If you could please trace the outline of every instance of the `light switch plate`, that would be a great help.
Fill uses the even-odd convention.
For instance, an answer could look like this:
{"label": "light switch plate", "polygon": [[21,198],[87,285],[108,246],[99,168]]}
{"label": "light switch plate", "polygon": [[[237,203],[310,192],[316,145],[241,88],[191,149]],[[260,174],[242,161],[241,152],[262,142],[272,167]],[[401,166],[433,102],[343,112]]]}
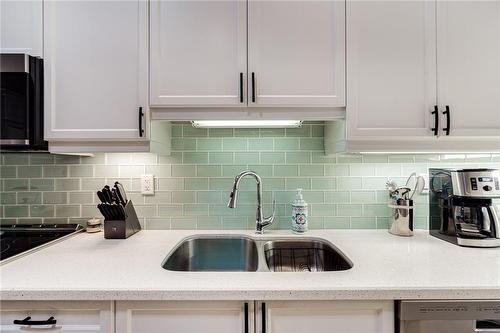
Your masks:
{"label": "light switch plate", "polygon": [[146,195],[154,195],[155,192],[154,187],[154,175],[150,174],[146,174],[141,176],[141,194]]}

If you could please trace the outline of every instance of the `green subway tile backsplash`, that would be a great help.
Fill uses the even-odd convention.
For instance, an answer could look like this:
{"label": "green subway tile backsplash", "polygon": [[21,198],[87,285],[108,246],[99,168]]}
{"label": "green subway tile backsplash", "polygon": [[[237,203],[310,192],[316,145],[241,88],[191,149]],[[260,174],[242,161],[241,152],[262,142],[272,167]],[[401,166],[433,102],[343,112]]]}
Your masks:
{"label": "green subway tile backsplash", "polygon": [[[402,184],[411,172],[426,173],[429,167],[485,167],[500,168],[500,154],[465,154],[379,155],[339,154],[326,157],[322,151],[324,127],[321,122],[310,122],[297,129],[197,129],[186,123],[173,123],[172,128],[172,156],[160,156],[153,154],[96,154],[92,157],[59,155],[45,153],[1,153],[0,158],[0,218],[3,223],[56,223],[81,222],[100,215],[95,206],[99,200],[94,193],[104,185],[119,181],[126,187],[129,198],[133,201],[142,224],[147,229],[253,229],[256,209],[256,184],[251,178],[244,179],[241,183],[237,210],[226,207],[228,194],[236,174],[245,169],[252,169],[262,177],[265,214],[269,214],[273,197],[277,203],[277,215],[273,229],[289,229],[290,203],[294,197],[296,188],[303,188],[303,196],[310,206],[310,229],[327,228],[337,229],[354,228],[388,228],[390,210],[386,207],[387,195],[384,186],[388,176]],[[415,224],[417,228],[427,228],[427,195],[415,199]],[[140,177],[143,173],[155,175],[155,196],[140,195]]]}

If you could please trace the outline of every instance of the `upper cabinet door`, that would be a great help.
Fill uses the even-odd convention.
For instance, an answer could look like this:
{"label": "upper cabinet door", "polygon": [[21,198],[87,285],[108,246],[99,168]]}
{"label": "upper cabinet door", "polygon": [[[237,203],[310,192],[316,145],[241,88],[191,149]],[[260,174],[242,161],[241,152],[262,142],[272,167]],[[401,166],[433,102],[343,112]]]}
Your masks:
{"label": "upper cabinet door", "polygon": [[[148,88],[147,75],[147,56],[148,52],[147,35],[148,5],[146,1],[138,0],[122,0],[118,1],[44,1],[45,47],[45,134],[47,140],[126,139],[143,140],[147,133],[140,137],[139,124],[139,107],[147,115],[147,92]],[[147,118],[142,120],[145,131]]]}
{"label": "upper cabinet door", "polygon": [[248,18],[249,22],[248,41],[249,48],[248,61],[248,82],[249,106],[301,106],[340,107],[345,105],[345,1],[259,1],[249,0],[249,9]]}
{"label": "upper cabinet door", "polygon": [[246,98],[244,94],[246,87],[246,31],[247,17],[246,2],[237,0],[205,1],[152,0],[151,5],[151,90],[150,102],[152,106],[246,106]]}
{"label": "upper cabinet door", "polygon": [[[500,1],[443,1],[438,3],[437,17],[438,21],[438,97],[441,113],[448,104],[450,111],[450,136],[500,136]],[[440,135],[446,135],[446,115],[443,115]]]}
{"label": "upper cabinet door", "polygon": [[410,137],[432,138],[434,134],[431,129],[434,125],[434,107],[436,103],[436,74],[435,3],[428,1],[349,1],[347,5],[347,54],[348,58],[347,79],[348,84],[347,117],[347,139],[389,138],[400,137],[406,139]]}
{"label": "upper cabinet door", "polygon": [[0,53],[25,53],[34,56],[43,57],[42,46],[43,33],[42,16],[42,0],[34,0],[18,1],[10,0],[8,1],[4,0],[0,2]]}

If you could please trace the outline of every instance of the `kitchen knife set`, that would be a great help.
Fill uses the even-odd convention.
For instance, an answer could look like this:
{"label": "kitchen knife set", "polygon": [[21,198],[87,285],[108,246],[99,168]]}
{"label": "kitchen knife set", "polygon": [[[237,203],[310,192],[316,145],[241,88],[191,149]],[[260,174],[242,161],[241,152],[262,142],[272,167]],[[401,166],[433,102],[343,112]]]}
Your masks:
{"label": "kitchen knife set", "polygon": [[97,205],[97,207],[106,220],[124,220],[126,217],[125,211],[125,207],[128,201],[126,193],[124,188],[122,184],[116,181],[112,189],[109,185],[105,185],[100,191],[97,191],[97,195],[101,203]]}

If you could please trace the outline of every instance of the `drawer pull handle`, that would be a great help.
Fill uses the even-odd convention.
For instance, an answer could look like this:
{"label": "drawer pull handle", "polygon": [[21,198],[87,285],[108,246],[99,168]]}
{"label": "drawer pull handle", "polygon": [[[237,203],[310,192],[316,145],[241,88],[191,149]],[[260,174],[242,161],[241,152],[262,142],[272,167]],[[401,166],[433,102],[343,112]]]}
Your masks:
{"label": "drawer pull handle", "polygon": [[30,326],[41,325],[54,325],[58,322],[57,321],[54,317],[51,317],[44,321],[39,321],[31,320],[31,317],[28,316],[22,320],[15,320],[14,319],[13,324],[18,325]]}
{"label": "drawer pull handle", "polygon": [[262,319],[261,317],[262,323],[262,328],[261,332],[264,333],[266,333],[267,329],[266,322],[266,303],[262,303],[261,309],[262,313]]}
{"label": "drawer pull handle", "polygon": [[245,333],[249,333],[249,308],[248,303],[244,303],[244,331]]}

